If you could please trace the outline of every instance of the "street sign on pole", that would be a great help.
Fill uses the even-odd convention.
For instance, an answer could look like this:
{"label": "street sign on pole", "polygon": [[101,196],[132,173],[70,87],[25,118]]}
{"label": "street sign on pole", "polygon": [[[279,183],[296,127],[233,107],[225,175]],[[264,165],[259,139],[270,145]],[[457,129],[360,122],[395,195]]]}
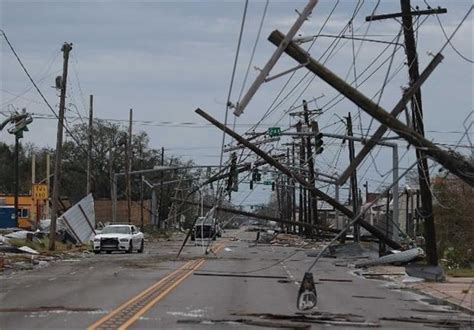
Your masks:
{"label": "street sign on pole", "polygon": [[268,135],[271,137],[276,137],[281,135],[281,128],[279,127],[272,127],[268,128]]}

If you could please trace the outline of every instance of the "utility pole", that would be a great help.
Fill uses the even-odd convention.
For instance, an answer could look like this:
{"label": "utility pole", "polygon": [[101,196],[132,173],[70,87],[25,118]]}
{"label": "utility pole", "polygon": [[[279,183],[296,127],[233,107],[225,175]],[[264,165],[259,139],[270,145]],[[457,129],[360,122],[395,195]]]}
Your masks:
{"label": "utility pole", "polygon": [[[352,202],[353,210],[354,214],[357,214],[359,208],[358,201],[358,191],[357,176],[357,172],[358,171],[354,170],[351,175],[350,179]],[[351,163],[354,160],[355,156],[355,149],[354,140],[349,139],[348,143],[349,145],[349,159]],[[354,223],[353,228],[354,241],[359,243],[360,237],[360,226],[356,223]],[[349,111],[347,119],[347,135],[352,137],[353,135],[351,114]]]}
{"label": "utility pole", "polygon": [[[430,182],[428,162],[423,151],[416,148],[416,155],[418,162],[417,168],[418,170],[421,199],[421,206],[420,213],[424,219],[424,223],[426,246],[427,260],[430,265],[437,266],[438,262],[435,227],[433,214],[432,197],[430,189]],[[419,77],[418,59],[415,40],[414,36],[413,25],[410,2],[409,0],[401,0],[402,17],[402,21],[404,33],[407,58],[409,67],[410,84],[413,84]],[[420,88],[412,98],[411,103],[413,123],[415,131],[424,137],[424,129],[421,90]]]}
{"label": "utility pole", "polygon": [[91,191],[91,174],[92,152],[92,140],[93,118],[93,95],[90,95],[90,101],[89,116],[88,137],[88,147],[87,168],[87,174],[86,195],[87,195],[92,192]]}
{"label": "utility pole", "polygon": [[[163,203],[164,197],[164,190],[163,188],[164,172],[160,173],[160,196],[158,208],[158,212],[157,218],[158,216],[158,222],[162,220],[159,219],[164,219],[163,213],[164,213]],[[161,149],[161,166],[164,166],[164,160],[165,150],[163,146]],[[156,200],[156,195],[155,198]]]}
{"label": "utility pole", "polygon": [[126,185],[127,207],[127,217],[128,223],[131,223],[131,178],[130,174],[131,168],[131,160],[132,138],[132,127],[133,109],[130,109],[129,118],[129,125],[127,141],[126,146],[126,159],[125,170],[126,174],[125,175]]}
{"label": "utility pole", "polygon": [[15,222],[17,227],[19,226],[18,219],[18,215],[19,211],[18,207],[19,191],[19,137],[16,133],[15,136],[15,192],[14,197],[15,217]]}
{"label": "utility pole", "polygon": [[72,44],[68,43],[64,43],[61,49],[63,53],[63,69],[60,90],[60,95],[59,114],[57,132],[57,139],[55,155],[53,188],[52,201],[51,223],[50,225],[49,250],[53,251],[55,250],[57,214],[60,195],[61,165],[62,144],[63,140],[63,127],[65,108],[66,88],[67,82],[68,68],[69,54],[72,49]]}
{"label": "utility pole", "polygon": [[[433,213],[432,198],[430,187],[430,181],[428,164],[425,151],[416,148],[416,155],[418,162],[417,171],[418,169],[421,200],[420,214],[424,219],[424,224],[427,260],[429,264],[434,266],[438,265],[438,260],[435,229]],[[400,0],[401,9],[401,13],[390,14],[367,17],[365,21],[372,20],[372,21],[401,16],[405,43],[405,48],[407,59],[410,81],[410,86],[412,86],[420,79],[418,58],[415,37],[413,27],[413,16],[440,14],[448,12],[445,8],[438,8],[412,12],[411,7],[410,0]],[[424,128],[421,89],[418,89],[411,97],[411,104],[413,128],[415,132],[424,138]]]}

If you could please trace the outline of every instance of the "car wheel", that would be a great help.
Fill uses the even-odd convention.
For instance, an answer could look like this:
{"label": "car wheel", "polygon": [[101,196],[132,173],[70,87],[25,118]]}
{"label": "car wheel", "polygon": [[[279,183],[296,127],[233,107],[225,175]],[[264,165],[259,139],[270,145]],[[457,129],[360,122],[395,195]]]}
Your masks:
{"label": "car wheel", "polygon": [[126,252],[127,253],[132,253],[133,251],[133,245],[132,241],[130,241],[129,248]]}
{"label": "car wheel", "polygon": [[136,252],[140,253],[143,253],[144,249],[144,241],[142,238],[141,243],[139,250]]}

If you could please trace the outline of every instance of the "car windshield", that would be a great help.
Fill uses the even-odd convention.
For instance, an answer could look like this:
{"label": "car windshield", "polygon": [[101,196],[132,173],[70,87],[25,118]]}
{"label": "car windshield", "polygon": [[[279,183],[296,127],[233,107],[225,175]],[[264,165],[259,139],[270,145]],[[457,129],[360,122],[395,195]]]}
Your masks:
{"label": "car windshield", "polygon": [[130,234],[130,227],[126,226],[108,226],[103,229],[101,233],[104,234],[115,234],[113,233],[122,234]]}
{"label": "car windshield", "polygon": [[206,225],[210,225],[214,224],[214,219],[210,218],[207,218],[201,217],[197,219],[195,225],[198,226]]}

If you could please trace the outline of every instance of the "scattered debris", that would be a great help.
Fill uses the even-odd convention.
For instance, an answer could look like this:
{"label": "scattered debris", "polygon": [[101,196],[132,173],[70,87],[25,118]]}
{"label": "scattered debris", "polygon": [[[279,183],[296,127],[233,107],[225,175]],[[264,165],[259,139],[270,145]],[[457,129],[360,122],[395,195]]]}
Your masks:
{"label": "scattered debris", "polygon": [[19,250],[26,253],[38,255],[39,253],[39,252],[27,246],[24,246],[17,248]]}
{"label": "scattered debris", "polygon": [[352,295],[352,297],[357,298],[372,299],[386,299],[386,297],[371,296],[357,295]]}
{"label": "scattered debris", "polygon": [[324,281],[333,282],[353,282],[353,280],[351,279],[341,279],[325,278],[320,278],[319,281],[323,281],[324,283]]}
{"label": "scattered debris", "polygon": [[28,235],[28,234],[32,235],[36,234],[36,232],[23,230],[19,230],[21,231],[17,231],[4,235],[4,236],[9,239],[15,239],[26,240]]}
{"label": "scattered debris", "polygon": [[412,249],[401,252],[398,252],[378,258],[374,260],[362,261],[355,264],[356,267],[365,267],[378,265],[389,264],[402,264],[407,263],[411,261],[417,260],[425,256],[423,249],[419,247]]}
{"label": "scattered debris", "polygon": [[81,312],[88,312],[97,311],[101,310],[97,308],[77,307],[55,306],[42,306],[38,307],[22,307],[4,308],[0,308],[0,313],[5,313],[18,312],[22,313],[43,312],[54,312],[58,311]]}
{"label": "scattered debris", "polygon": [[186,324],[220,324],[224,323],[233,324],[242,324],[252,326],[257,326],[278,329],[276,328],[291,329],[310,329],[312,326],[305,324],[300,324],[291,322],[287,323],[279,322],[278,323],[269,321],[258,320],[246,319],[228,319],[216,320],[208,319],[210,320],[204,319],[197,320],[195,319],[187,319],[185,320],[178,320],[177,323]]}
{"label": "scattered debris", "polygon": [[405,269],[406,273],[411,277],[420,278],[432,281],[437,281],[437,282],[445,280],[445,276],[442,268],[439,266],[422,265],[415,263],[406,266]]}
{"label": "scattered debris", "polygon": [[251,313],[247,314],[243,313],[237,313],[231,314],[237,316],[258,317],[259,319],[272,320],[287,321],[305,323],[309,323],[333,325],[337,325],[351,327],[379,327],[379,323],[367,322],[362,316],[350,314],[337,314],[322,312],[314,312],[310,314],[298,313],[294,315],[288,315],[265,313],[260,314],[258,313]]}
{"label": "scattered debris", "polygon": [[391,321],[402,322],[415,323],[429,325],[440,326],[444,327],[467,328],[473,326],[473,320],[467,319],[455,319],[451,317],[447,319],[425,318],[412,316],[410,317],[381,317],[380,320]]}

